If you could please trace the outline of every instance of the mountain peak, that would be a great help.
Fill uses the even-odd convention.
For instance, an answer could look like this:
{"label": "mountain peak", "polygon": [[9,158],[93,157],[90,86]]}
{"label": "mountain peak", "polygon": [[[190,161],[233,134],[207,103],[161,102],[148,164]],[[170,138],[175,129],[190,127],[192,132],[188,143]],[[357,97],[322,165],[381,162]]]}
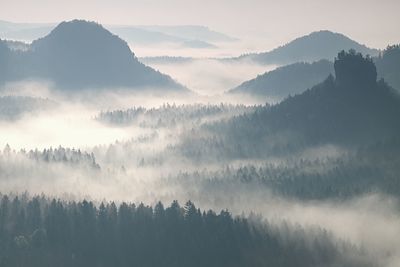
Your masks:
{"label": "mountain peak", "polygon": [[[136,58],[126,42],[97,23],[83,20],[74,20],[63,22],[56,26],[48,35],[32,42],[30,51],[21,55],[22,66],[30,66],[25,68],[25,72],[17,73],[22,78],[27,77],[52,80],[60,88],[76,89],[85,88],[131,88],[135,87],[146,88],[162,88],[184,90],[183,86],[179,85],[168,76],[160,73],[144,65]],[[11,74],[5,80],[15,78]]]}
{"label": "mountain peak", "polygon": [[336,32],[335,32],[328,30],[320,30],[312,32],[307,36],[343,36],[347,38],[349,37],[344,36],[346,35]]}
{"label": "mountain peak", "polygon": [[111,47],[115,47],[117,46],[126,53],[132,53],[129,48],[128,44],[126,42],[110,32],[98,23],[84,20],[79,20],[75,20],[62,22],[55,27],[48,35],[33,42],[32,45],[35,49],[40,49],[41,46],[45,46],[47,50],[47,44],[57,46],[57,47],[66,49],[73,48],[78,46],[83,49],[88,50],[88,52],[93,51],[93,47],[98,51],[102,50],[106,51]]}
{"label": "mountain peak", "polygon": [[56,26],[53,30],[54,31],[56,31],[64,29],[72,29],[78,27],[85,27],[95,29],[95,28],[100,29],[104,29],[101,25],[93,21],[89,21],[80,19],[73,19],[75,20],[67,21],[63,21]]}
{"label": "mountain peak", "polygon": [[64,21],[60,23],[52,30],[48,36],[61,35],[69,34],[72,35],[81,34],[86,33],[92,35],[96,33],[99,34],[99,33],[104,34],[113,35],[101,25],[93,21],[79,20],[81,19],[73,19],[75,20],[68,21]]}
{"label": "mountain peak", "polygon": [[[89,21],[76,19],[71,21],[64,21],[57,25],[51,32],[48,36],[63,36],[71,38],[78,38],[79,41],[83,36],[86,39],[92,38],[107,37],[112,38],[117,36],[113,34],[102,26],[102,25],[97,23],[93,21]],[[126,41],[120,40],[124,42]]]}
{"label": "mountain peak", "polygon": [[353,49],[364,54],[377,55],[379,51],[378,50],[369,48],[364,45],[359,43],[340,33],[333,32],[328,30],[323,30],[319,31],[316,31],[304,36],[297,38],[282,46],[276,48],[268,52],[250,55],[251,59],[264,64],[289,64],[297,62],[311,62],[323,59],[330,59],[336,56],[339,51]]}

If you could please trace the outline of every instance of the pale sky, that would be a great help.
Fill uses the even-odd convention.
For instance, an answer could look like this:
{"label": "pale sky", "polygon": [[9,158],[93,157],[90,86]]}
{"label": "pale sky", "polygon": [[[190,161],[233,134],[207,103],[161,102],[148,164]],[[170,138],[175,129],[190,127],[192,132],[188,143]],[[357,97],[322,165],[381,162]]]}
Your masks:
{"label": "pale sky", "polygon": [[121,24],[140,25],[149,24],[172,25],[192,24],[208,26],[213,29],[241,38],[258,39],[271,46],[265,48],[266,50],[300,36],[316,30],[325,29],[343,33],[354,39],[371,47],[384,48],[389,44],[400,43],[400,0],[283,0],[278,1],[264,0],[0,0],[0,20],[6,20],[16,22],[56,22],[77,18],[91,20],[104,24]]}

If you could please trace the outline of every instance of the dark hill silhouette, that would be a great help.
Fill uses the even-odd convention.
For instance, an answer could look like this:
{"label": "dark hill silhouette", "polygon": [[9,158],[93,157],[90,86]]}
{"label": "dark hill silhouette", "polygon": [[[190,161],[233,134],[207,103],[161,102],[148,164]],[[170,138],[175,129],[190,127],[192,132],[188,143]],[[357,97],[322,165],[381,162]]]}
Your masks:
{"label": "dark hill silhouette", "polygon": [[257,76],[256,78],[245,82],[235,88],[230,90],[229,93],[237,93],[246,94],[263,97],[272,97],[282,99],[291,94],[296,94],[302,92],[323,81],[329,74],[334,72],[332,61],[324,60],[311,63],[296,63],[284,66]]}
{"label": "dark hill silhouette", "polygon": [[[321,60],[313,63],[296,63],[284,66],[257,76],[256,78],[244,82],[239,86],[227,92],[234,93],[247,94],[256,97],[273,97],[281,100],[289,95],[299,94],[310,88],[314,85],[324,80],[329,74],[333,74],[333,62],[325,60]],[[383,78],[389,85],[400,91],[400,45],[393,45],[384,50],[378,57],[372,58],[376,66],[378,79]],[[355,73],[350,70],[342,70],[346,73]],[[358,77],[362,80],[365,77]]]}
{"label": "dark hill silhouette", "polygon": [[323,31],[317,31],[305,36],[300,37],[284,45],[274,49],[271,51],[262,53],[245,55],[239,58],[249,58],[259,63],[266,64],[279,64],[283,65],[298,62],[311,62],[323,59],[331,59],[335,57],[338,51],[345,50],[354,49],[364,54],[368,54],[372,56],[377,55],[379,51],[378,50],[369,48],[364,45],[360,44],[353,40],[342,34],[325,30]]}
{"label": "dark hill silhouette", "polygon": [[[48,79],[54,81],[58,87],[71,89],[90,88],[125,87],[132,87],[171,88],[184,90],[183,86],[176,83],[169,76],[164,75],[141,63],[136,58],[125,41],[114,35],[97,23],[80,20],[76,20],[69,22],[62,22],[48,35],[32,43],[28,52],[12,52],[14,59],[13,64],[9,64],[8,69],[12,71],[14,69],[21,75],[20,79],[29,78]],[[8,75],[5,80],[12,80],[19,75]]]}
{"label": "dark hill silhouette", "polygon": [[284,149],[313,145],[334,144],[349,146],[368,144],[395,137],[399,135],[400,129],[399,119],[400,115],[400,96],[382,80],[376,81],[377,75],[375,65],[370,57],[364,57],[353,50],[349,52],[340,52],[335,61],[335,71],[336,79],[331,75],[322,83],[298,95],[291,97],[276,105],[261,108],[251,115],[246,115],[235,118],[226,123],[216,124],[210,127],[224,132],[228,141],[238,144],[242,147],[251,147],[255,150]]}

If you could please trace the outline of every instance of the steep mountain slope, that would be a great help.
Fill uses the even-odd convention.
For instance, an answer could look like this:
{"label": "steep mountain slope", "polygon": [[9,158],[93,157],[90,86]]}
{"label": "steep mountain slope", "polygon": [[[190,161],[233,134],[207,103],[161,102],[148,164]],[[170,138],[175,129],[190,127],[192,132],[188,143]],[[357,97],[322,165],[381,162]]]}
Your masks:
{"label": "steep mountain slope", "polygon": [[264,64],[287,64],[304,61],[307,62],[311,62],[323,59],[332,59],[339,51],[344,50],[354,49],[359,52],[373,56],[378,54],[378,50],[369,48],[364,45],[360,44],[344,35],[325,30],[311,33],[308,35],[300,37],[292,41],[287,44],[274,49],[271,51],[262,53],[245,55],[240,57],[239,59],[250,59],[256,62]]}
{"label": "steep mountain slope", "polygon": [[162,74],[140,63],[129,48],[126,42],[111,33],[98,24],[79,20],[61,23],[48,35],[33,42],[28,51],[20,52],[11,51],[13,61],[5,67],[14,75],[8,75],[3,81],[28,78],[35,79],[53,80],[58,87],[71,89],[90,88],[125,87],[135,87],[172,88],[178,90],[185,90],[182,86],[173,81],[170,77]]}

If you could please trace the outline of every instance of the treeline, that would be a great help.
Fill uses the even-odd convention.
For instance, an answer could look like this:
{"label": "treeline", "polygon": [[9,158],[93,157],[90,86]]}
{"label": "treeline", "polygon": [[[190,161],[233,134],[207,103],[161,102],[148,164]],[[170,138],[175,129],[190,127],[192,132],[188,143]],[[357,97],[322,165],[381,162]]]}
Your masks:
{"label": "treeline", "polygon": [[244,105],[221,104],[218,105],[204,104],[182,105],[170,104],[165,104],[157,108],[152,108],[148,109],[143,107],[136,107],[125,110],[118,110],[102,112],[95,118],[102,122],[115,125],[127,125],[136,124],[142,127],[150,128],[169,127],[174,127],[178,125],[186,124],[199,125],[201,122],[224,118],[253,111],[255,107],[248,107]]}
{"label": "treeline", "polygon": [[184,188],[195,188],[211,200],[216,196],[226,194],[231,195],[239,192],[251,194],[251,192],[260,191],[270,192],[278,196],[308,200],[337,199],[350,198],[371,193],[382,193],[394,196],[400,196],[400,180],[397,175],[400,171],[400,139],[394,139],[363,147],[351,152],[341,153],[334,157],[319,158],[314,160],[303,158],[299,154],[278,163],[257,165],[251,164],[246,164],[240,167],[227,167],[211,171],[205,170],[193,172],[182,172],[175,177],[170,177],[169,183],[178,183]]}
{"label": "treeline", "polygon": [[18,266],[86,266],[271,266],[299,267],[304,266],[375,266],[364,252],[349,244],[334,238],[327,232],[319,228],[307,229],[285,223],[280,227],[267,224],[256,224],[243,217],[234,217],[227,211],[222,211],[218,214],[213,211],[201,211],[189,200],[182,208],[176,200],[166,209],[160,202],[153,207],[142,204],[122,203],[118,206],[113,202],[102,203],[97,207],[91,202],[85,200],[80,202],[69,202],[43,197],[12,196],[2,195],[0,205],[0,265],[9,267]]}
{"label": "treeline", "polygon": [[14,150],[7,144],[0,155],[0,160],[6,161],[21,158],[27,159],[39,162],[48,163],[63,163],[69,165],[76,165],[85,166],[96,169],[100,169],[99,165],[96,161],[94,154],[83,151],[79,149],[69,148],[65,148],[60,146],[57,148],[52,148],[40,150],[36,149],[27,151],[23,149],[18,151]]}
{"label": "treeline", "polygon": [[[395,138],[386,140],[352,149],[338,146],[328,146],[314,147],[307,151],[302,150],[298,153],[287,154],[283,157],[272,158],[244,159],[242,163],[230,160],[235,154],[235,144],[220,148],[224,145],[216,139],[210,138],[210,142],[190,147],[197,148],[190,151],[186,150],[186,158],[180,158],[176,147],[166,148],[166,152],[145,154],[141,153],[136,154],[135,151],[140,151],[140,146],[125,143],[117,144],[108,147],[107,152],[101,159],[116,166],[123,165],[127,167],[143,168],[160,168],[166,165],[174,165],[176,173],[161,173],[162,178],[158,185],[165,188],[176,186],[186,192],[192,190],[196,197],[212,201],[225,196],[230,197],[241,193],[245,194],[252,194],[252,190],[260,192],[271,192],[276,195],[291,198],[310,200],[337,199],[350,198],[372,193],[382,193],[394,196],[400,196],[400,181],[397,176],[400,171],[400,138]],[[195,162],[197,171],[182,168],[179,159]],[[220,163],[217,168],[207,166],[216,162]],[[224,157],[222,153],[233,153]]]}

